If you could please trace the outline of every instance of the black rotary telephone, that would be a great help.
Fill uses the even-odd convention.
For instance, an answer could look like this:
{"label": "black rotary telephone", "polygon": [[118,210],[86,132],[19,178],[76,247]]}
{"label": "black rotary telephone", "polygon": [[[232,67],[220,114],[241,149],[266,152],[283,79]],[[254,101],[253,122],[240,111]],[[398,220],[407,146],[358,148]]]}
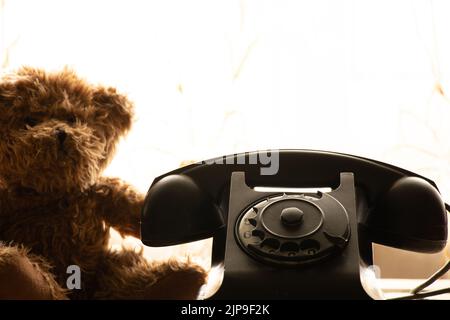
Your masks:
{"label": "black rotary telephone", "polygon": [[[407,250],[427,253],[438,252],[445,247],[447,240],[447,208],[434,182],[415,173],[381,162],[356,156],[330,152],[305,150],[283,150],[270,153],[261,151],[225,156],[201,162],[169,172],[155,179],[148,192],[142,213],[141,232],[142,242],[149,246],[167,246],[214,237],[212,264],[223,263],[225,269],[222,285],[213,298],[228,299],[369,298],[361,282],[360,270],[372,264],[372,242]],[[283,192],[258,190],[258,186],[292,188],[330,188],[328,192]],[[268,170],[268,155],[277,161],[276,171]],[[409,297],[417,298],[428,293],[422,291],[426,283]]]}

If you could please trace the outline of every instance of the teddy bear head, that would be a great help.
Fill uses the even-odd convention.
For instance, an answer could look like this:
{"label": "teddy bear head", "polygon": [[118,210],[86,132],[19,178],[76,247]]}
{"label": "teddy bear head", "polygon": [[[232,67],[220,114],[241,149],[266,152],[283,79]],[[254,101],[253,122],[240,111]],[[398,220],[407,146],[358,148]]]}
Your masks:
{"label": "teddy bear head", "polygon": [[100,173],[112,158],[115,147],[120,137],[126,133],[131,126],[133,113],[133,105],[125,96],[118,93],[114,88],[90,85],[67,68],[59,72],[48,73],[40,69],[24,67],[16,72],[5,76],[0,81],[0,178],[6,185],[30,189],[40,192],[65,192],[77,190],[84,190],[94,183]]}

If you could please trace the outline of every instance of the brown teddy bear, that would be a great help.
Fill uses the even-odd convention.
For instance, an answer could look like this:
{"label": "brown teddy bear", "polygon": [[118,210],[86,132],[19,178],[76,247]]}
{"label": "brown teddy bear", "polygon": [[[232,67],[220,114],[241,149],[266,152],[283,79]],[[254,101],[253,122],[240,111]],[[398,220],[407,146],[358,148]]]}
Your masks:
{"label": "brown teddy bear", "polygon": [[[129,100],[112,88],[91,85],[78,77],[72,71],[65,69],[61,72],[49,73],[39,69],[24,67],[17,72],[3,77],[0,84],[0,298],[39,299],[154,299],[194,299],[205,281],[206,273],[200,268],[187,262],[150,263],[141,254],[132,250],[112,251],[108,249],[109,227],[113,227],[123,235],[140,236],[140,213],[144,197],[127,184],[118,179],[102,177],[101,173],[112,158],[118,140],[129,130],[132,123],[133,107]],[[70,266],[79,267],[81,284],[76,288],[67,289]]]}

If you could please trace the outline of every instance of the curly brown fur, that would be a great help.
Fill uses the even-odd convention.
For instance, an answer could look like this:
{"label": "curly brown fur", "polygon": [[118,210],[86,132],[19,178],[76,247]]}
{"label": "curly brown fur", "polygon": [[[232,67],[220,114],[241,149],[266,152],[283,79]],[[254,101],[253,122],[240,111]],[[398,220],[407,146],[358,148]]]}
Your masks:
{"label": "curly brown fur", "polygon": [[110,253],[103,261],[103,266],[98,274],[100,286],[108,290],[98,290],[94,298],[101,299],[194,299],[198,296],[200,287],[206,282],[206,275],[204,270],[187,262],[183,263],[178,261],[173,260],[163,264],[159,263],[151,263],[144,259],[141,254],[130,250],[122,250],[124,251]]}
{"label": "curly brown fur", "polygon": [[[20,254],[26,258],[48,279],[53,278],[49,265],[61,289],[66,286],[68,265],[78,265],[81,269],[82,289],[68,292],[68,298],[146,298],[183,297],[178,288],[184,283],[186,288],[186,297],[193,298],[204,282],[205,272],[190,264],[148,264],[140,254],[127,252],[113,253],[108,250],[109,227],[114,227],[123,235],[139,236],[140,212],[144,197],[127,184],[118,179],[101,177],[101,172],[112,158],[118,141],[130,128],[133,116],[133,105],[124,95],[117,93],[115,89],[91,85],[69,70],[53,73],[31,68],[23,68],[14,74],[6,76],[0,81],[0,240],[10,243],[19,244],[27,249]],[[5,253],[0,251],[0,261],[8,259]],[[174,287],[170,290],[169,279],[175,279]],[[167,293],[173,289],[174,294]]]}
{"label": "curly brown fur", "polygon": [[0,85],[0,102],[1,106],[0,119],[0,173],[9,186],[29,187],[39,192],[66,192],[84,190],[93,185],[101,171],[112,158],[117,139],[129,130],[132,120],[132,104],[122,95],[117,93],[115,89],[92,86],[76,76],[72,71],[66,69],[58,73],[47,73],[42,70],[22,67],[16,74],[5,76]]}

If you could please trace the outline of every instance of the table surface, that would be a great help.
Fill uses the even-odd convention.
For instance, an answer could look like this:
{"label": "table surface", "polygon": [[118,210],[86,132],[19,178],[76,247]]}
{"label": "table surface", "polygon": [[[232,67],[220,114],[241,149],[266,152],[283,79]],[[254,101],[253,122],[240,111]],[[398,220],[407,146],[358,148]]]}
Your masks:
{"label": "table surface", "polygon": [[[379,284],[382,291],[385,299],[393,298],[398,297],[409,295],[409,291],[425,281],[427,279],[379,279]],[[450,279],[440,279],[430,286],[427,290],[437,290],[446,288],[450,288]],[[450,300],[450,293],[437,296],[425,298],[428,299],[441,299]]]}

